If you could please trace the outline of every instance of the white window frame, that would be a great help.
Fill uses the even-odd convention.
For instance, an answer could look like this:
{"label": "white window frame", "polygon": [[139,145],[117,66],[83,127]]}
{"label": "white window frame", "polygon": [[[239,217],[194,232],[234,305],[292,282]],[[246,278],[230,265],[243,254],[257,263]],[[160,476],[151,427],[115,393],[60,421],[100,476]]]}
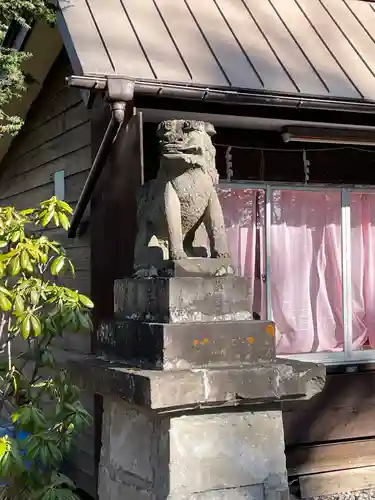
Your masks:
{"label": "white window frame", "polygon": [[344,339],[344,350],[340,352],[322,352],[288,355],[278,355],[278,357],[320,363],[327,365],[355,364],[375,362],[375,349],[357,350],[352,350],[352,292],[351,269],[351,217],[350,196],[352,192],[375,194],[375,186],[357,185],[352,186],[344,185],[314,184],[293,183],[255,182],[233,181],[229,182],[220,182],[218,187],[225,189],[250,189],[265,190],[265,251],[266,267],[265,271],[266,277],[266,299],[267,320],[272,322],[271,291],[269,276],[270,272],[271,234],[272,190],[317,191],[335,191],[341,193],[341,235],[342,283]]}

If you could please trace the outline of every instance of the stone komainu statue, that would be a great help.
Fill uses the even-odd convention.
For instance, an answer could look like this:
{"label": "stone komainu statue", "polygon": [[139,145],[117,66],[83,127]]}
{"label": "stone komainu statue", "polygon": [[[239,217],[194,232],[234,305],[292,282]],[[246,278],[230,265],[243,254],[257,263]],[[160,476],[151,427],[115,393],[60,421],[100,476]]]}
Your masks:
{"label": "stone komainu statue", "polygon": [[[215,163],[215,149],[210,138],[216,133],[213,125],[201,121],[169,120],[161,123],[157,131],[161,153],[160,167],[156,179],[142,186],[138,202],[138,231],[135,247],[135,270],[158,265],[167,260],[176,260],[194,257],[229,257],[224,221],[221,207],[215,187],[219,179]],[[201,245],[202,241],[197,241],[196,234],[202,223],[206,230],[206,238],[203,231],[203,240],[209,241],[208,248]]]}

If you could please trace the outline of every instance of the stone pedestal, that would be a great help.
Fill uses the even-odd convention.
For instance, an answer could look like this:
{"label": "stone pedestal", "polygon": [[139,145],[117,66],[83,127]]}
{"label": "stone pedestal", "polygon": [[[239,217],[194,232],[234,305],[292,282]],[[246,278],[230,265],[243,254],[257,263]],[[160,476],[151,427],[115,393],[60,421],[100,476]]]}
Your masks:
{"label": "stone pedestal", "polygon": [[181,263],[168,267],[169,276],[143,279],[122,279],[115,283],[115,322],[99,327],[98,336],[103,356],[72,362],[70,369],[79,384],[103,395],[104,412],[99,495],[100,500],[234,499],[271,500],[288,500],[287,474],[284,451],[284,440],[280,401],[309,398],[324,387],[325,368],[314,364],[276,359],[273,322],[253,321],[247,279],[231,276],[215,277],[213,261],[201,261],[193,265]]}
{"label": "stone pedestal", "polygon": [[103,445],[99,476],[99,498],[108,500],[169,499],[173,500],[190,499],[203,500],[288,499],[288,492],[284,449],[283,426],[280,411],[236,411],[204,412],[193,414],[162,416],[142,412],[119,400],[106,397],[104,411],[103,434]]}

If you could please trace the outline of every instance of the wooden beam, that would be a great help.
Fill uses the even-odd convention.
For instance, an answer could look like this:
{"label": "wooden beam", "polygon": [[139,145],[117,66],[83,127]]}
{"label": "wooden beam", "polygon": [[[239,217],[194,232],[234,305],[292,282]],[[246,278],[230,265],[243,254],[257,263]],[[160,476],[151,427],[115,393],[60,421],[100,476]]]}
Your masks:
{"label": "wooden beam", "polygon": [[[138,189],[143,179],[143,155],[142,122],[141,115],[135,113],[131,118],[129,123],[120,131],[112,152],[97,184],[91,200],[91,296],[95,304],[93,315],[94,328],[91,343],[92,352],[97,352],[96,330],[101,321],[112,317],[114,310],[113,292],[114,278],[131,275],[133,264],[133,253],[136,231],[136,199]],[[98,97],[92,110],[91,133],[92,143],[92,159],[95,157],[110,119],[110,111],[108,103]],[[99,464],[101,448],[102,414],[103,410],[101,395],[95,395],[95,455],[97,469]]]}
{"label": "wooden beam", "polygon": [[320,445],[300,446],[287,450],[287,462],[288,474],[292,476],[325,472],[336,471],[340,469],[348,469],[371,466],[375,466],[375,439],[364,439],[338,443],[328,443]]}
{"label": "wooden beam", "polygon": [[375,467],[362,467],[364,468],[353,469],[349,471],[345,470],[303,476],[299,477],[301,498],[310,498],[341,493],[375,488]]}

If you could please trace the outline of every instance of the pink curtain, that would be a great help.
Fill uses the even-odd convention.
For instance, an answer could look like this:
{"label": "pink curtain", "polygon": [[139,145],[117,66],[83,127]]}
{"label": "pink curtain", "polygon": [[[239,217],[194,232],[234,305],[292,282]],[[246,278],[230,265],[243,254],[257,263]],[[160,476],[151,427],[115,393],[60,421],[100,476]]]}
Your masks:
{"label": "pink curtain", "polygon": [[[324,351],[342,351],[344,347],[344,336],[342,308],[341,237],[341,192],[325,191],[321,192],[282,190],[272,190],[270,272],[271,306],[277,332],[277,350],[279,354],[293,354]],[[258,312],[262,318],[266,318],[265,297],[265,285],[262,279],[265,270],[264,191],[252,189],[219,189],[219,195],[223,208],[231,252],[238,274],[249,278],[249,284],[253,291],[253,311]],[[375,194],[351,194],[352,280],[353,330],[353,349],[375,348]]]}
{"label": "pink curtain", "polygon": [[351,268],[352,276],[353,338],[353,349],[361,349],[365,344],[370,348],[375,348],[375,195],[371,194],[356,193],[352,193],[350,202],[351,204],[351,250],[352,254],[351,258],[352,264]]}
{"label": "pink curtain", "polygon": [[277,330],[277,349],[280,354],[303,353],[317,351],[343,350],[342,290],[341,281],[341,202],[340,193],[289,191],[273,191],[272,200],[272,208],[270,274],[272,307],[273,316]]}
{"label": "pink curtain", "polygon": [[249,281],[249,285],[253,291],[251,308],[260,314],[262,306],[261,301],[260,279],[256,275],[256,265],[257,235],[258,205],[259,191],[254,189],[225,189],[221,188],[218,190],[220,201],[222,205],[230,250],[234,265],[238,275],[247,277]]}

